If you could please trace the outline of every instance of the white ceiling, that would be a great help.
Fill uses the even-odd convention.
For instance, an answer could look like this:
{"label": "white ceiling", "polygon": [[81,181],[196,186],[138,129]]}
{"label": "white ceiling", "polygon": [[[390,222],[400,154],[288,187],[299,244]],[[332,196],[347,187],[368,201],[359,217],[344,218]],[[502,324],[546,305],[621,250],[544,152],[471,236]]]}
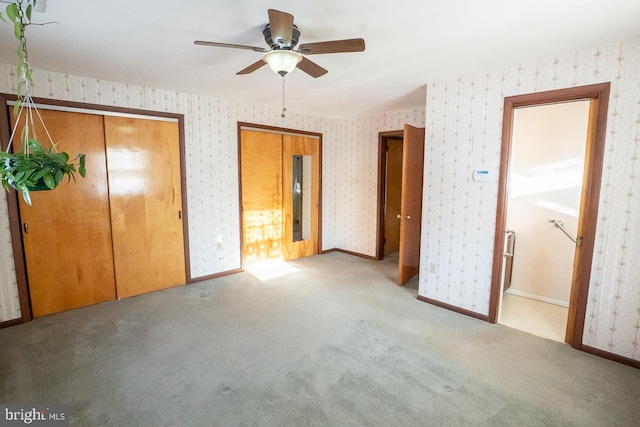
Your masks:
{"label": "white ceiling", "polygon": [[[292,13],[301,34],[300,43],[362,37],[366,42],[366,52],[308,56],[330,72],[317,80],[297,70],[286,77],[288,111],[334,117],[360,115],[375,112],[423,107],[425,103],[425,84],[449,76],[640,37],[640,0],[306,0],[121,0],[99,1],[75,0],[46,0],[45,13],[33,13],[33,22],[58,22],[47,26],[32,26],[27,29],[30,63],[36,68],[114,81],[199,94],[251,104],[281,106],[281,78],[265,67],[249,75],[237,76],[236,72],[261,58],[261,54],[253,51],[196,46],[192,43],[196,39],[267,47],[261,34],[270,8]],[[0,22],[0,62],[15,63],[15,40],[10,26]]]}

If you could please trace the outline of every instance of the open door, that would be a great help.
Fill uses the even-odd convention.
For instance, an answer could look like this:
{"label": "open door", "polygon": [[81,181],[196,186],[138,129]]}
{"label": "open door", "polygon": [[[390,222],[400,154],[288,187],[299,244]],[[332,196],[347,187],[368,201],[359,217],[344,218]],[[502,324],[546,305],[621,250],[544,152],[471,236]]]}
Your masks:
{"label": "open door", "polygon": [[283,135],[283,149],[282,160],[283,182],[282,196],[283,226],[284,234],[282,246],[285,261],[313,255],[318,253],[318,224],[320,163],[319,158],[319,139],[297,135]]}
{"label": "open door", "polygon": [[397,284],[404,285],[419,272],[421,230],[421,219],[424,160],[424,145],[425,129],[405,125],[403,140],[403,160],[401,201],[400,226],[399,269]]}
{"label": "open door", "polygon": [[239,140],[241,186],[243,257],[243,266],[248,266],[266,261],[287,261],[317,254],[321,245],[321,138],[319,134],[308,133],[294,134],[294,130],[271,128],[246,129],[239,123]]}

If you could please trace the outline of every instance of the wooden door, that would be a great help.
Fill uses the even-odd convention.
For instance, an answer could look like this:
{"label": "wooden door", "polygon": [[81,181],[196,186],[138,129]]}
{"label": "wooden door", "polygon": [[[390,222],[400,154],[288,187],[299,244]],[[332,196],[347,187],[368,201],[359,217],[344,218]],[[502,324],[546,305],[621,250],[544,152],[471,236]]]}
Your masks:
{"label": "wooden door", "polygon": [[400,236],[400,225],[401,221],[398,216],[401,212],[402,165],[402,161],[403,144],[401,138],[387,138],[386,143],[386,171],[385,194],[384,199],[385,203],[384,208],[384,233],[383,254],[385,257],[399,252]]}
{"label": "wooden door", "polygon": [[186,283],[184,242],[182,219],[182,204],[179,143],[179,127],[178,122],[107,116],[104,118],[108,171],[115,271],[118,299],[180,285]]}
{"label": "wooden door", "polygon": [[416,128],[405,124],[403,140],[403,158],[400,235],[399,266],[398,285],[403,285],[419,273],[422,208],[422,196],[424,161],[424,142],[425,132],[424,128]]}
{"label": "wooden door", "polygon": [[248,130],[241,130],[241,178],[243,241],[243,258],[245,265],[268,259],[282,259],[283,222],[282,205],[282,135]]}
{"label": "wooden door", "polygon": [[[282,185],[283,201],[282,207],[284,226],[283,251],[285,260],[289,260],[313,255],[318,253],[318,226],[320,163],[319,156],[319,140],[315,138],[289,135],[283,135],[282,167],[283,175]],[[301,199],[299,214],[294,215],[294,192],[298,193]],[[299,170],[301,174],[298,181],[294,181],[294,165],[295,161],[302,166]],[[299,231],[294,234],[294,222],[301,226]],[[294,161],[294,156],[300,157]]]}
{"label": "wooden door", "polygon": [[[78,153],[86,154],[87,177],[68,182],[66,178],[59,187],[52,191],[31,192],[32,206],[27,206],[20,196],[20,215],[23,225],[23,238],[32,311],[35,317],[115,299],[116,295],[112,253],[103,122],[103,116],[50,110],[41,110],[40,112],[49,132],[60,151],[65,151],[73,157]],[[37,122],[36,131],[43,145],[48,148],[44,130]]]}

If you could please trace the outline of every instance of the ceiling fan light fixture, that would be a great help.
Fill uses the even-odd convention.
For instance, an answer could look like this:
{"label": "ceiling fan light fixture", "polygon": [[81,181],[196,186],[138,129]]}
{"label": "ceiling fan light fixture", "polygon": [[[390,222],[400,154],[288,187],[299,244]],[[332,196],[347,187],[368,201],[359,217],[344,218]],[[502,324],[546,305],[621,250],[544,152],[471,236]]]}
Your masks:
{"label": "ceiling fan light fixture", "polygon": [[302,59],[302,55],[299,53],[292,50],[286,50],[272,50],[264,54],[262,60],[268,64],[272,71],[283,76],[295,69],[297,65]]}

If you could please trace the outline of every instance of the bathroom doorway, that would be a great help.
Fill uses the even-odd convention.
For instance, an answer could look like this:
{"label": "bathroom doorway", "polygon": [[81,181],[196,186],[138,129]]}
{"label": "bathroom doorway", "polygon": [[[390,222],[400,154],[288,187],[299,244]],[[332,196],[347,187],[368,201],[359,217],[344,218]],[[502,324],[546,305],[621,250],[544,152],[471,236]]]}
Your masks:
{"label": "bathroom doorway", "polygon": [[498,323],[563,343],[565,338],[583,180],[590,100],[578,100],[570,102],[520,107],[514,110],[506,221],[503,285]]}
{"label": "bathroom doorway", "polygon": [[[610,83],[597,84],[505,98],[500,169],[489,318],[492,323],[500,322],[504,303],[503,290],[536,302],[556,306],[567,298],[567,290],[557,289],[549,283],[540,283],[549,280],[545,274],[554,269],[547,262],[555,256],[564,269],[569,264],[570,274],[564,273],[564,278],[570,277],[566,315],[562,313],[558,316],[567,320],[563,341],[570,343],[574,348],[581,348],[594,245],[602,171]],[[532,142],[534,146],[548,145],[551,151],[517,154],[519,149],[514,142],[517,138],[518,122],[522,120],[522,114],[540,106],[560,106],[565,103],[572,104],[583,101],[575,107],[587,109],[587,122],[581,156],[575,156],[575,147],[569,150],[563,145],[546,141],[552,137],[543,133],[544,142]],[[547,290],[516,286],[515,280],[523,280],[517,270],[521,273],[527,270],[535,275],[533,281]],[[546,249],[538,250],[538,259],[527,254],[527,240],[544,239]],[[525,226],[509,215],[510,204],[513,211],[537,218],[537,224]],[[582,183],[578,202],[575,195],[569,196],[571,186],[575,186],[575,180]],[[547,180],[546,191],[528,183]],[[563,256],[559,255],[560,245],[571,246]],[[507,283],[511,263],[511,292]],[[560,293],[544,295],[536,295],[550,290]],[[520,208],[512,196],[520,197]],[[513,173],[519,165],[523,169],[518,173]],[[573,184],[567,184],[573,175]],[[575,222],[575,231],[569,228]],[[574,204],[567,201],[573,197]],[[560,327],[560,338],[564,333]],[[533,128],[541,126],[534,123]]]}

